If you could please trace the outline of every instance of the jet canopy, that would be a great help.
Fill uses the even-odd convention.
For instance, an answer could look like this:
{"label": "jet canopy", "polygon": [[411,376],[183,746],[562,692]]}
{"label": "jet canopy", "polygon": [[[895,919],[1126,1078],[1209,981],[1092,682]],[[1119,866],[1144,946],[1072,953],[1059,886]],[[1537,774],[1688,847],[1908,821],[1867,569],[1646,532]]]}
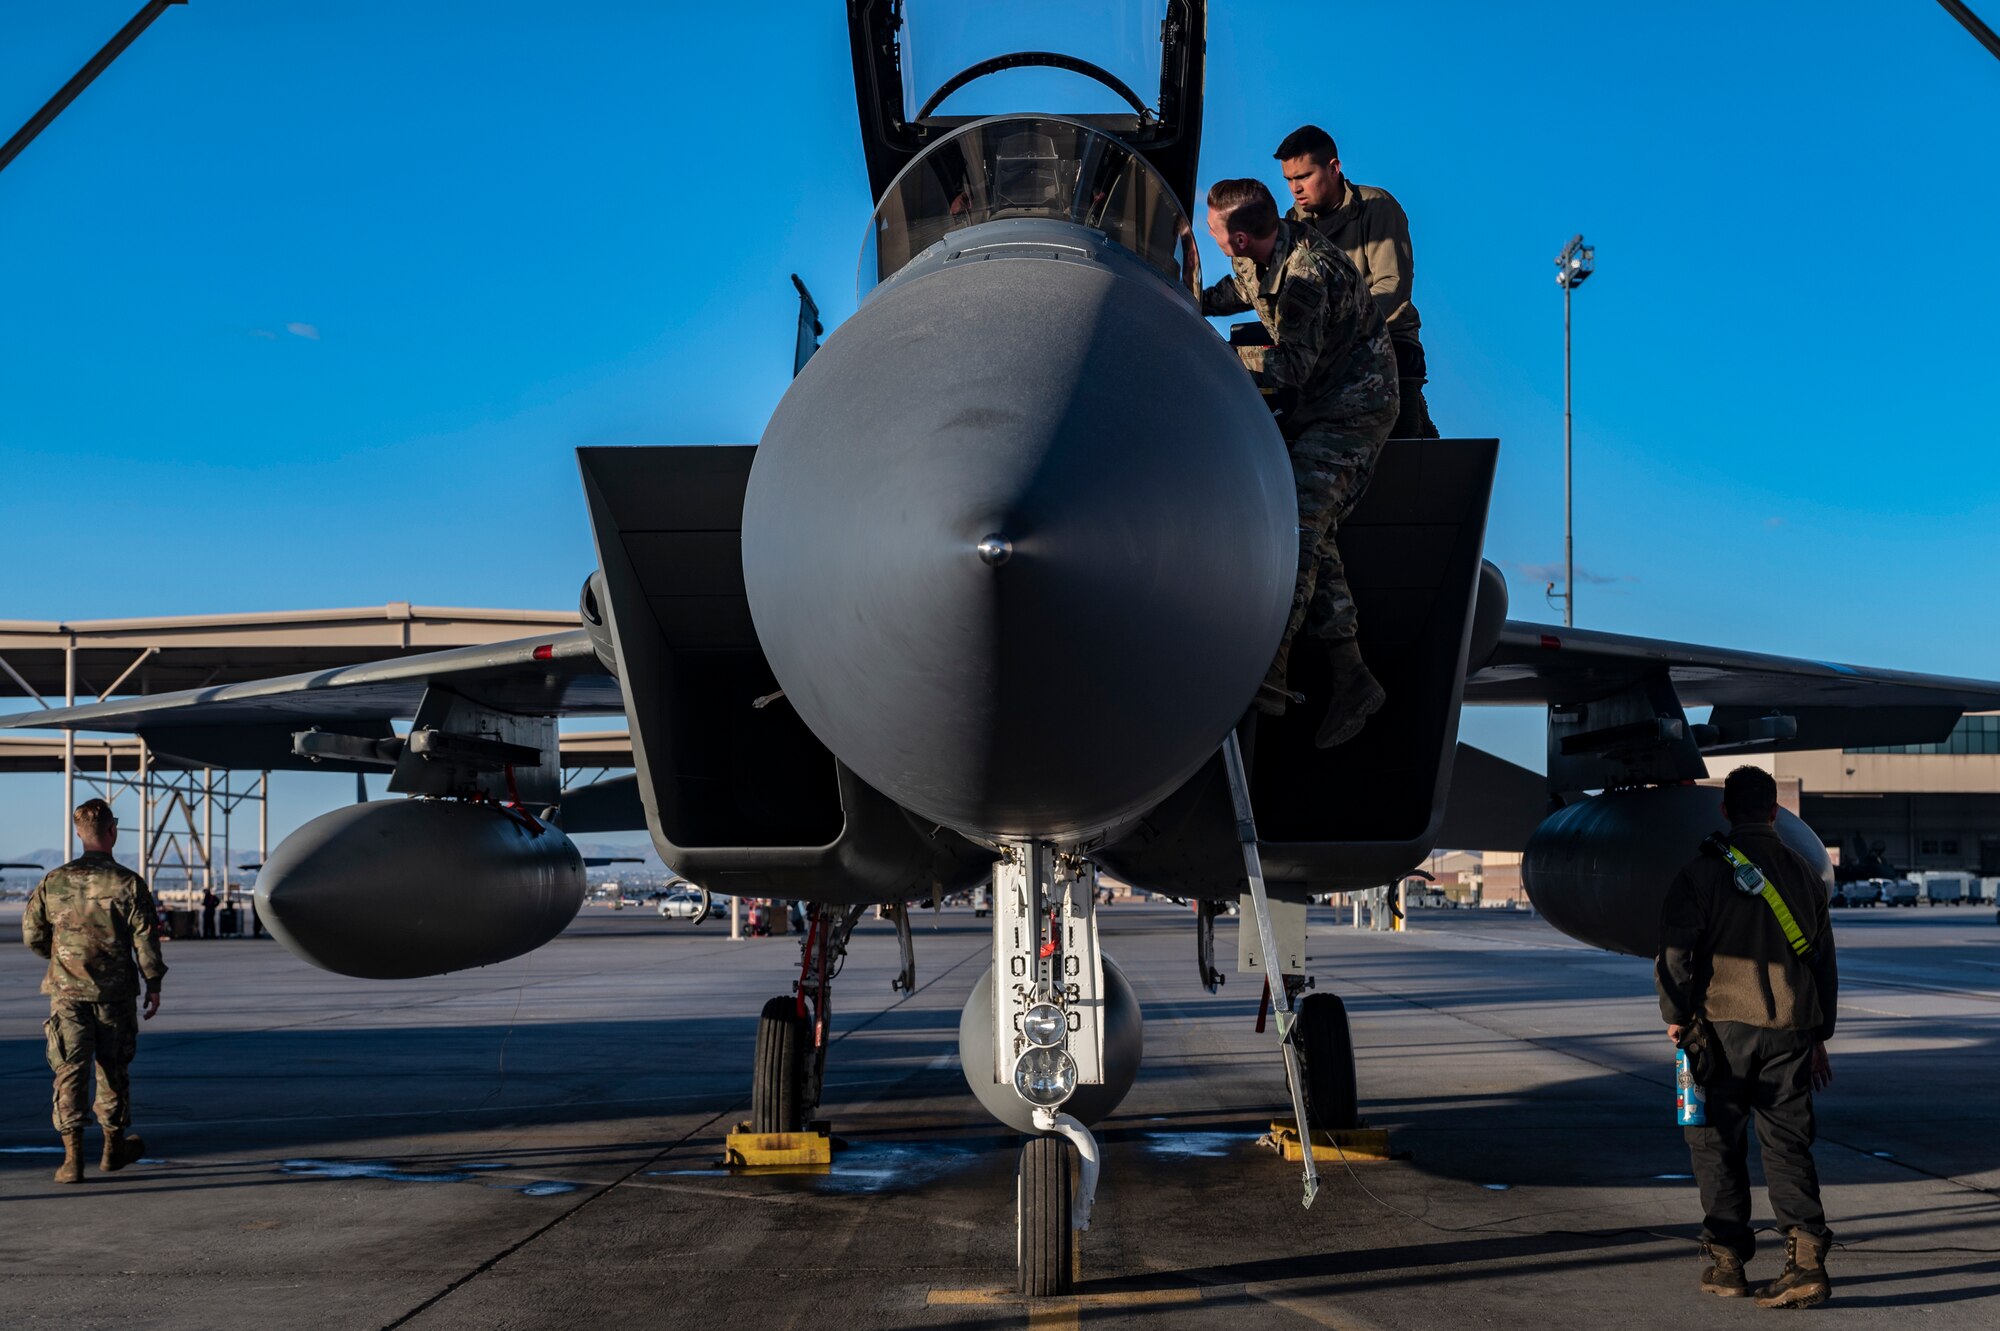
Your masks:
{"label": "jet canopy", "polygon": [[993,114],[1049,114],[1110,135],[1149,164],[1184,209],[1193,195],[1199,149],[1207,0],[1008,0],[848,0],[850,39],[861,133],[872,193],[879,200],[913,161],[954,133]]}
{"label": "jet canopy", "polygon": [[876,207],[862,251],[858,284],[861,297],[951,232],[993,220],[1029,218],[1072,222],[1099,231],[1149,264],[1170,282],[1198,295],[1200,282],[1197,249],[1189,221],[1164,179],[1145,159],[1119,141],[1081,122],[1049,116],[1004,116],[971,122],[934,144],[895,178]]}
{"label": "jet canopy", "polygon": [[[1016,112],[1030,107],[1072,114],[1093,112],[1130,113],[1152,119],[1158,115],[1162,24],[1167,15],[1166,0],[1012,0],[1004,5],[987,0],[902,0],[900,25],[896,31],[904,114],[915,121],[938,111],[961,116]],[[1035,67],[1034,73],[1001,73]]]}

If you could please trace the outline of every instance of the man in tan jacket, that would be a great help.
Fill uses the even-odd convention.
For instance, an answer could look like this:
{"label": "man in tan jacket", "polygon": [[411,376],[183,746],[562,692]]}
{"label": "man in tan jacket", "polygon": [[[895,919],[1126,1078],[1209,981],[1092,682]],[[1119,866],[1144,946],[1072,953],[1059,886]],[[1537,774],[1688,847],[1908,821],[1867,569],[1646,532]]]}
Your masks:
{"label": "man in tan jacket", "polygon": [[[1669,1040],[1686,1050],[1706,1100],[1706,1124],[1683,1128],[1704,1209],[1702,1290],[1727,1297],[1756,1295],[1760,1307],[1811,1307],[1831,1297],[1824,1259],[1830,1242],[1812,1152],[1816,1129],[1812,1094],[1832,1081],[1825,1043],[1834,1031],[1838,996],[1835,948],[1824,884],[1817,871],[1778,837],[1776,781],[1765,770],[1745,765],[1727,775],[1722,809],[1732,828],[1725,838],[1713,838],[1673,881],[1663,906],[1663,946],[1656,963],[1656,985]],[[1754,1117],[1771,1207],[1787,1242],[1787,1262],[1778,1279],[1753,1292],[1743,1269],[1754,1251],[1746,1132]]]}
{"label": "man in tan jacket", "polygon": [[1402,208],[1387,190],[1355,184],[1344,177],[1334,138],[1321,128],[1307,124],[1284,138],[1274,155],[1281,164],[1294,204],[1287,218],[1308,223],[1349,256],[1382,315],[1398,362],[1400,410],[1390,438],[1437,438],[1438,431],[1431,421],[1423,390],[1428,375],[1419,333],[1419,316],[1412,300],[1414,265],[1408,218]]}

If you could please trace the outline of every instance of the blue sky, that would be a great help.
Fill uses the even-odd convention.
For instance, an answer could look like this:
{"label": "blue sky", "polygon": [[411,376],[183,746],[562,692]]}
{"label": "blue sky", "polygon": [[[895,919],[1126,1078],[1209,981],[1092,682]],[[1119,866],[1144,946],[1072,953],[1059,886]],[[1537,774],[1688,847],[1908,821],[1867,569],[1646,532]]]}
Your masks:
{"label": "blue sky", "polygon": [[[855,260],[870,206],[854,123],[842,8],[830,0],[753,8],[510,2],[306,6],[200,0],[171,11],[0,178],[0,618],[48,619],[359,604],[571,605],[591,557],[571,450],[580,443],[753,441],[788,380],[795,270],[835,323],[853,309]],[[1498,435],[1504,446],[1487,552],[1509,572],[1516,616],[1547,619],[1538,570],[1561,559],[1561,303],[1550,259],[1576,230],[1597,245],[1599,273],[1577,296],[1577,540],[1581,625],[1967,675],[2000,676],[2000,629],[1983,600],[2000,570],[1990,311],[2000,307],[2000,67],[1934,4],[1835,3],[1629,7],[1405,1],[1308,7],[1219,3],[1211,19],[1203,180],[1253,172],[1281,185],[1270,146],[1309,119],[1336,133],[1350,176],[1394,190],[1413,219],[1433,411],[1447,433]],[[0,126],[10,132],[137,7],[136,0],[0,3]],[[1091,87],[1063,75],[1021,73],[976,84],[947,109],[991,112]],[[12,777],[0,851],[46,844],[58,795]],[[1539,716],[1473,719],[1470,737],[1534,762]]]}

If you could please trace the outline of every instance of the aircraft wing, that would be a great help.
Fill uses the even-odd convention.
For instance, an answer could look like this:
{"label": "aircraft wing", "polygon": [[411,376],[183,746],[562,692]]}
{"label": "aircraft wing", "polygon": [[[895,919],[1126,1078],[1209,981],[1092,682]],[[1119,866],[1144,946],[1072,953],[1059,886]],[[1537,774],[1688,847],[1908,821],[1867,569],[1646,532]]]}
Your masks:
{"label": "aircraft wing", "polygon": [[283,737],[282,752],[289,752],[291,732],[317,727],[379,735],[390,734],[390,721],[414,718],[433,689],[490,713],[529,718],[617,714],[625,709],[619,682],[605,670],[583,629],[548,636],[474,646],[275,678],[0,717],[0,728],[65,729],[145,734],[160,752],[227,765],[254,756],[250,766],[291,766],[274,741]]}
{"label": "aircraft wing", "polygon": [[1683,705],[1732,706],[1951,707],[1961,711],[2000,709],[2000,683],[1789,657],[1508,620],[1490,659],[1466,681],[1465,701],[1477,704],[1562,704],[1599,698],[1665,671]]}
{"label": "aircraft wing", "polygon": [[[1474,705],[1543,704],[1555,709],[1599,710],[1598,724],[1626,722],[1670,707],[1713,706],[1715,712],[1694,738],[1707,751],[1723,748],[1775,750],[1941,742],[1964,712],[2000,709],[2000,683],[1690,644],[1509,620],[1503,626],[1492,654],[1467,680],[1464,699]],[[1618,715],[1606,714],[1601,704],[1618,697],[1647,703]]]}

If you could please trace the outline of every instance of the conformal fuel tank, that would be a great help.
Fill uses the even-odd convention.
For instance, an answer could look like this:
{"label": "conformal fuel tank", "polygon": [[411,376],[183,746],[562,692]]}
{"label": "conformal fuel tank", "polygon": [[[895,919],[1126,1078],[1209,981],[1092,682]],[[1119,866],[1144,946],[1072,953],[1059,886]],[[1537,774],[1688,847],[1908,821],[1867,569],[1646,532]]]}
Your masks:
{"label": "conformal fuel tank", "polygon": [[[1523,881],[1531,901],[1552,925],[1570,936],[1608,950],[1649,957],[1657,954],[1661,940],[1661,913],[1666,892],[1680,869],[1699,852],[1700,842],[1711,833],[1729,831],[1720,809],[1721,791],[1713,786],[1675,786],[1612,791],[1558,810],[1537,827],[1526,846],[1522,865]],[[1815,833],[1796,816],[1780,808],[1777,827],[1783,842],[1813,865],[1829,887],[1834,879],[1830,858]]]}
{"label": "conformal fuel tank", "polygon": [[347,806],[316,818],[293,833],[271,854],[259,875],[255,902],[266,927],[300,957],[330,971],[370,979],[414,978],[496,963],[528,952],[553,938],[575,917],[585,894],[585,874],[581,854],[561,831],[490,804],[448,800],[396,799]]}

